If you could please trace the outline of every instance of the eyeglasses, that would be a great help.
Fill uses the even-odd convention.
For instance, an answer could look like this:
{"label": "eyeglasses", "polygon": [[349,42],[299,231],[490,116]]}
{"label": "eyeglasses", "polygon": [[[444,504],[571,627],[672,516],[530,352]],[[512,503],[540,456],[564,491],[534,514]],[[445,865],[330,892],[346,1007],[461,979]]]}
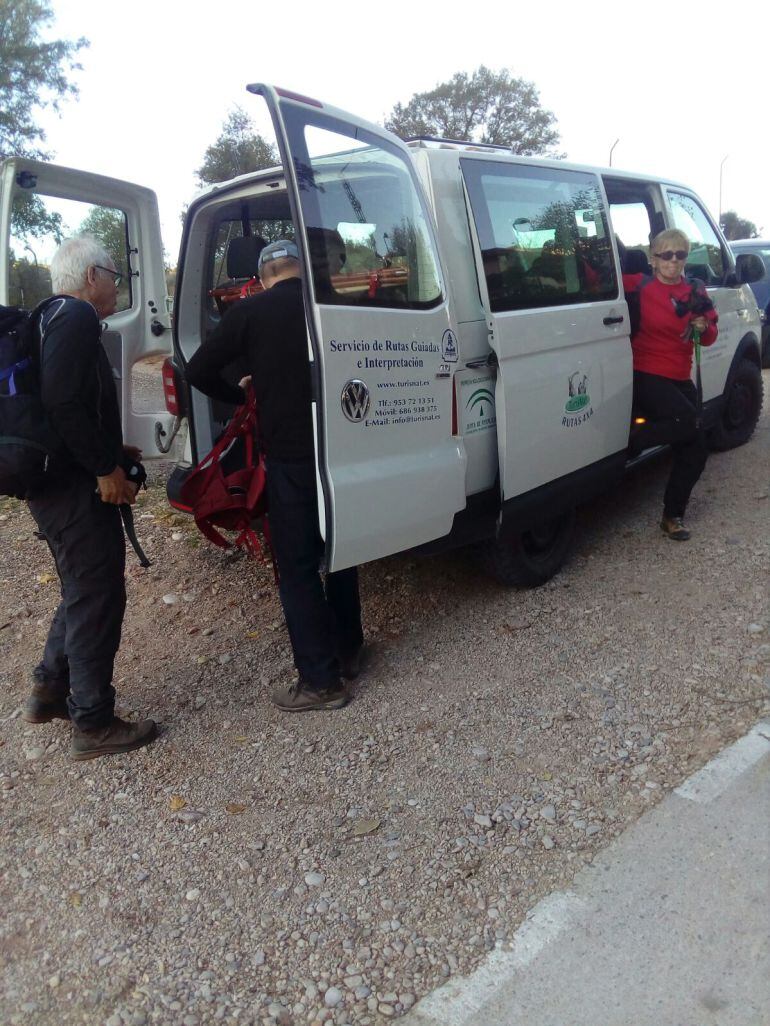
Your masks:
{"label": "eyeglasses", "polygon": [[672,251],[668,250],[653,254],[659,259],[666,261],[670,261],[674,259],[678,261],[685,261],[689,255],[687,251],[682,250]]}
{"label": "eyeglasses", "polygon": [[119,287],[123,278],[123,274],[114,270],[115,269],[108,268],[98,265],[93,265],[95,269],[100,270],[112,277],[116,288]]}

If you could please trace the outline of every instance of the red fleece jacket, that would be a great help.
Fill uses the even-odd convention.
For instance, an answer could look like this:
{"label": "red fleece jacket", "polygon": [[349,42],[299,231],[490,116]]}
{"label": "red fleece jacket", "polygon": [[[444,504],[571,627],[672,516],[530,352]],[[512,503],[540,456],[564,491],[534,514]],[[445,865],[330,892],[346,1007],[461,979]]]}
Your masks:
{"label": "red fleece jacket", "polygon": [[[633,369],[675,380],[685,380],[690,379],[694,344],[681,338],[689,324],[690,316],[677,317],[673,300],[686,300],[693,286],[683,279],[678,285],[667,285],[654,277],[640,292],[640,306],[641,312],[640,329],[632,341]],[[710,346],[715,342],[718,334],[716,309],[712,309],[704,315],[709,323],[707,329],[701,336],[701,345]],[[623,289],[628,293],[637,290],[644,276],[640,274],[627,274],[623,276]]]}

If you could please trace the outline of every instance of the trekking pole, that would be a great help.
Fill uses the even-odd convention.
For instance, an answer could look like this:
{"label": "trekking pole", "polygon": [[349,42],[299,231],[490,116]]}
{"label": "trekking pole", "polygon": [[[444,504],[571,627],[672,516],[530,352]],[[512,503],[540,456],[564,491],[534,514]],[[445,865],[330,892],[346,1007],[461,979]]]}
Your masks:
{"label": "trekking pole", "polygon": [[701,334],[697,329],[693,328],[693,339],[695,351],[696,371],[696,428],[700,431],[703,399],[701,371],[701,346],[700,342]]}
{"label": "trekking pole", "polygon": [[146,568],[152,565],[150,561],[143,550],[136,534],[131,506],[127,503],[122,503],[119,507],[126,535],[139,559],[140,565]]}

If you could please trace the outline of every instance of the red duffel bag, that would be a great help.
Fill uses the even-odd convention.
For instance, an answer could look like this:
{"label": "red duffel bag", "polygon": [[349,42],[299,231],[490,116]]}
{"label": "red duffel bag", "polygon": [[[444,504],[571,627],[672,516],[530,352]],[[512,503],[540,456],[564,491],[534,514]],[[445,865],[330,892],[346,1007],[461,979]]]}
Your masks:
{"label": "red duffel bag", "polygon": [[[198,528],[207,539],[221,548],[241,547],[252,556],[263,558],[262,545],[253,525],[255,520],[262,520],[262,533],[269,549],[269,532],[267,518],[267,495],[264,457],[260,450],[258,421],[255,396],[250,388],[246,404],[236,409],[230,422],[212,450],[192,471],[180,490],[180,500],[191,510]],[[220,530],[235,532],[236,536],[231,543]],[[226,470],[228,454],[235,469]],[[238,455],[242,450],[243,458]]]}

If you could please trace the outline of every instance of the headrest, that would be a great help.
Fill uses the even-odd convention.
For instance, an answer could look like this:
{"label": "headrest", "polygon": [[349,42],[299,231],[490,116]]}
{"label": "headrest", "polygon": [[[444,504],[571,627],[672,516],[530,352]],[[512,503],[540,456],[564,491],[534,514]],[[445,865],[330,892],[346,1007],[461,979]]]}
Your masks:
{"label": "headrest", "polygon": [[651,274],[651,268],[646,254],[640,249],[628,249],[624,255],[623,264],[623,272],[627,274],[635,274],[639,273],[648,275]]}
{"label": "headrest", "polygon": [[246,279],[255,277],[258,272],[258,263],[260,254],[266,245],[265,240],[258,236],[251,235],[232,238],[228,244],[227,255],[227,274],[230,279]]}

